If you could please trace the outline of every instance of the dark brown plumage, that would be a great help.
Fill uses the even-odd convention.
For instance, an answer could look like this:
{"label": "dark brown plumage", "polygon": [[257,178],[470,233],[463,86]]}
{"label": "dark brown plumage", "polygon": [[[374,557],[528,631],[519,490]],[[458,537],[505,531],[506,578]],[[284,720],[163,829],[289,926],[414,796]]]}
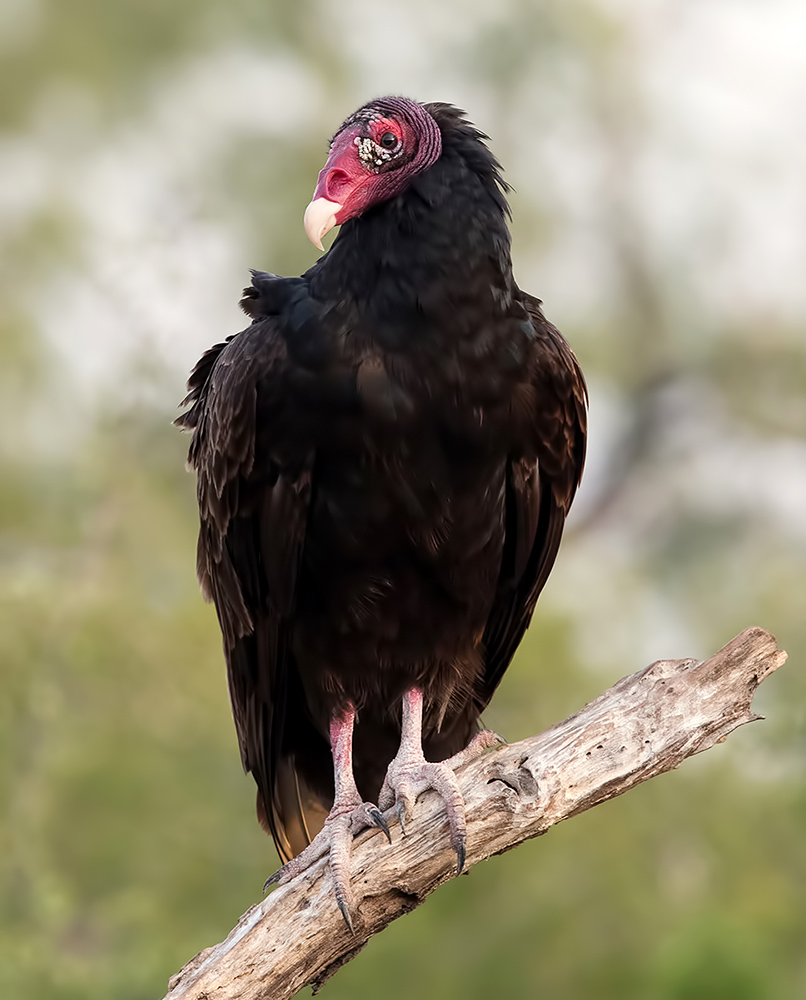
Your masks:
{"label": "dark brown plumage", "polygon": [[[411,689],[423,692],[425,758],[441,762],[467,745],[524,632],[555,559],[565,520],[583,471],[587,392],[577,361],[563,337],[543,316],[539,301],[518,289],[512,276],[504,183],[482,136],[452,106],[385,99],[362,108],[338,131],[305,225],[315,240],[334,222],[343,226],[331,249],[300,279],[283,279],[256,273],[242,303],[252,326],[206,353],[192,373],[180,425],[193,430],[189,461],[197,473],[200,520],[198,575],[205,595],[215,603],[223,634],[233,712],[244,766],[257,780],[259,811],[285,861],[303,849],[321,827],[333,801],[332,726],[355,710],[354,769],[360,797],[375,802],[401,736],[401,702]],[[373,151],[391,148],[390,133],[399,146],[385,159]]]}

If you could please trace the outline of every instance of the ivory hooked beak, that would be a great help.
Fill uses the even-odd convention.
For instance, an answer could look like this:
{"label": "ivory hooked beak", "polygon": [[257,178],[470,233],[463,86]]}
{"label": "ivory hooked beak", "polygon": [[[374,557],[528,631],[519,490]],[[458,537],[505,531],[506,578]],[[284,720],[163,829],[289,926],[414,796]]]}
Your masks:
{"label": "ivory hooked beak", "polygon": [[311,201],[305,210],[303,223],[307,237],[318,249],[324,250],[322,239],[336,224],[336,215],[342,210],[342,205],[320,196]]}

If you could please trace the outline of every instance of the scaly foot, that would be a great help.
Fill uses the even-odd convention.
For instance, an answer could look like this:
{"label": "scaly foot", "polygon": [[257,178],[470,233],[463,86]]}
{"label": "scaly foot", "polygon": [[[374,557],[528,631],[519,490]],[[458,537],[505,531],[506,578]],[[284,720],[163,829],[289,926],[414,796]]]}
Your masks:
{"label": "scaly foot", "polygon": [[361,801],[357,794],[335,802],[321,830],[306,848],[284,865],[267,880],[264,886],[264,892],[272,885],[283,885],[306,870],[329,851],[329,864],[337,903],[349,930],[354,933],[353,919],[354,901],[350,885],[352,843],[355,835],[368,827],[375,827],[381,829],[391,844],[389,828],[379,809],[371,803]]}
{"label": "scaly foot", "polygon": [[398,753],[389,766],[378,801],[379,808],[385,810],[396,804],[402,833],[406,833],[406,824],[410,819],[417,796],[428,789],[434,789],[445,803],[450,832],[450,842],[457,856],[457,874],[461,873],[465,864],[467,838],[465,805],[455,772],[460,767],[478,757],[486,748],[504,743],[503,739],[495,733],[486,730],[477,734],[466,748],[445,761],[434,763],[426,761],[419,740],[408,740],[405,731]]}

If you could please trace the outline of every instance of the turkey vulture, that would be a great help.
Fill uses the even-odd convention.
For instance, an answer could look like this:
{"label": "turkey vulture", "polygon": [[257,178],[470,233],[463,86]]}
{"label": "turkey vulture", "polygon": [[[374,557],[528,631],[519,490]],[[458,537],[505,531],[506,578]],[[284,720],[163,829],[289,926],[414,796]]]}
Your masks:
{"label": "turkey vulture", "polygon": [[193,430],[188,462],[196,471],[200,520],[197,569],[203,593],[215,604],[223,636],[232,708],[244,767],[256,780],[258,816],[286,864],[269,881],[284,882],[328,852],[336,899],[351,929],[350,853],[353,833],[372,824],[390,835],[382,811],[396,804],[402,827],[419,792],[433,787],[444,799],[459,870],[464,862],[466,817],[454,769],[497,739],[478,724],[524,633],[558,552],[563,526],[582,473],[586,436],[586,386],[569,344],[542,313],[540,300],[518,289],[512,274],[505,181],[483,135],[454,106],[390,97],[369,102],[338,128],[304,219],[305,231],[315,246],[334,225],[342,226],[331,248],[299,279],[255,272],[240,304],[253,321],[248,328],[206,352],[191,374],[179,426]]}

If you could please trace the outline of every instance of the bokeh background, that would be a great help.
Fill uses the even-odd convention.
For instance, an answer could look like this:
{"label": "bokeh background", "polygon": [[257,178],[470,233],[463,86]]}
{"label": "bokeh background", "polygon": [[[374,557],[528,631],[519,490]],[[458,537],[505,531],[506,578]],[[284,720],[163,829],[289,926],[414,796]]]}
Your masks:
{"label": "bokeh background", "polygon": [[195,484],[183,468],[187,440],[170,426],[187,372],[204,348],[245,325],[235,306],[250,265],[293,275],[315,260],[300,221],[334,127],[361,102],[388,92],[457,103],[489,134],[511,182],[516,274],[571,340],[589,378],[592,400],[589,468],[559,561],[530,632],[489,713],[488,724],[515,740],[560,719],[622,676],[657,658],[707,655],[750,623],[771,628],[790,653],[790,664],[760,691],[756,705],[768,717],[702,757],[453,882],[378,938],[324,988],[324,997],[550,997],[559,1000],[786,1000],[806,996],[806,124],[806,8],[797,0],[406,0],[295,0],[0,0],[0,678],[0,996],[14,1000],[161,998],[169,976],[199,949],[220,940],[259,893],[277,858],[254,820],[252,783],[240,770],[214,613],[202,603],[194,580]]}

